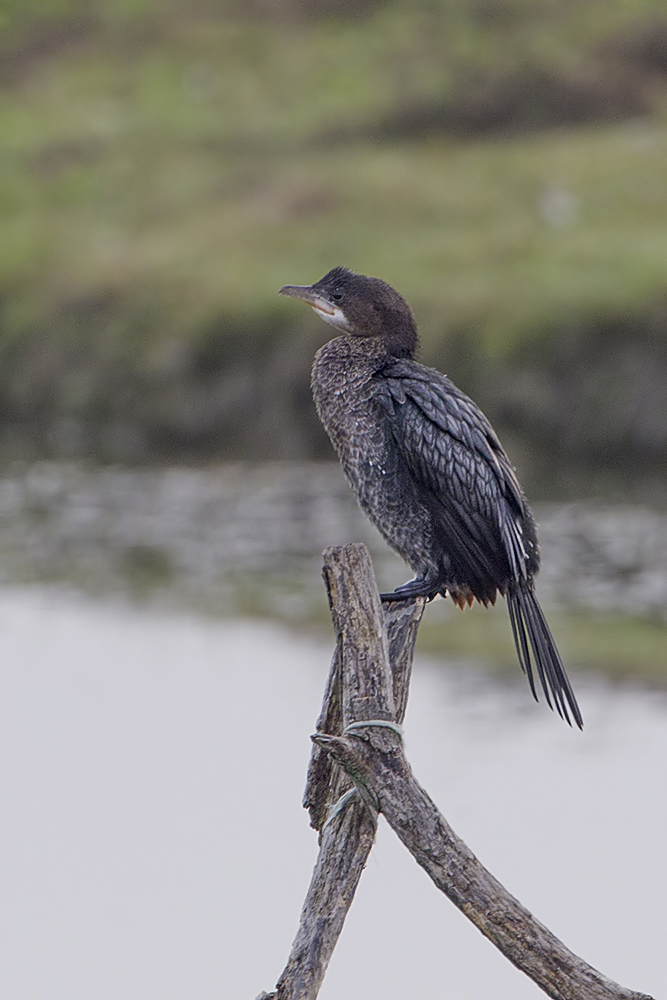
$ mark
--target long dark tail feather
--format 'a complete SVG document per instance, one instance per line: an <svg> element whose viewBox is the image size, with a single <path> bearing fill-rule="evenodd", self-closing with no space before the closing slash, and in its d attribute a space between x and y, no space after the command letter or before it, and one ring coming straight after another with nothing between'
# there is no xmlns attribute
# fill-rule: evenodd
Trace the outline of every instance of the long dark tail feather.
<svg viewBox="0 0 667 1000"><path fill-rule="evenodd" d="M563 663L541 608L529 583L518 583L510 586L507 597L511 625L519 661L528 679L532 694L537 701L533 664L537 672L548 705L571 725L573 720L579 728L583 730L583 719L573 691L564 669Z"/></svg>

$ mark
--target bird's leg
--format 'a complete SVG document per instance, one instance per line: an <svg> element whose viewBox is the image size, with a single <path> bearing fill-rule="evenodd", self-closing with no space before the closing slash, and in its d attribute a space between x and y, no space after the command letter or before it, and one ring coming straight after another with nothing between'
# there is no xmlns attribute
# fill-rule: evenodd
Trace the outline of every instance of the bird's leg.
<svg viewBox="0 0 667 1000"><path fill-rule="evenodd" d="M381 601L385 602L403 600L420 596L425 597L430 601L439 593L441 588L436 579L432 574L426 573L398 587L392 592L379 594Z"/></svg>

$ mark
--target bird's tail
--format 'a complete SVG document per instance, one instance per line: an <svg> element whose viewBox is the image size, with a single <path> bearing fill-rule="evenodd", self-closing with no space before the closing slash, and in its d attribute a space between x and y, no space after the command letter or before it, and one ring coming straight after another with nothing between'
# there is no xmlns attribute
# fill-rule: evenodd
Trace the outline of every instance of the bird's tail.
<svg viewBox="0 0 667 1000"><path fill-rule="evenodd" d="M579 728L583 730L583 719L573 691L564 669L563 663L541 608L530 585L525 583L516 583L508 589L507 600L514 639L520 663L527 676L533 696L537 699L533 667L535 665L548 705L571 725L570 715Z"/></svg>

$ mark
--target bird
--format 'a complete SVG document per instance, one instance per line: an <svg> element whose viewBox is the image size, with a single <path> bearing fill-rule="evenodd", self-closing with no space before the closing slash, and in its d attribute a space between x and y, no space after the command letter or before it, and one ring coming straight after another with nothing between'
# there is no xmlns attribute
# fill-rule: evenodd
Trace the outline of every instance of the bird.
<svg viewBox="0 0 667 1000"><path fill-rule="evenodd" d="M534 698L538 700L537 677L548 705L570 724L583 728L583 718L554 640L535 593L535 578L541 565L535 520L513 467L491 425L478 406L445 375L416 361L420 338L412 310L404 298L385 281L336 266L310 286L285 285L279 294L302 300L338 332L315 353L311 384L316 409L359 505L387 542L415 572L415 578L380 597L383 601L448 596L461 610L476 601L487 607L496 603L498 593L506 599L516 652Z"/></svg>

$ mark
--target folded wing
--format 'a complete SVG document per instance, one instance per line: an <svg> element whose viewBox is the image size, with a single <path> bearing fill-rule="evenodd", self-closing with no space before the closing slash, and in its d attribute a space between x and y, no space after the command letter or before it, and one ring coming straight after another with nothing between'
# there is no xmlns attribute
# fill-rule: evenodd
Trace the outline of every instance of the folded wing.
<svg viewBox="0 0 667 1000"><path fill-rule="evenodd" d="M384 403L396 445L422 492L442 533L442 544L447 548L459 582L467 584L479 600L491 600L489 581L504 592L510 580L528 579L538 570L539 562L534 523L513 469L488 421L476 405L441 374L411 361L394 361L383 373Z"/></svg>

